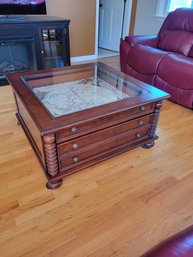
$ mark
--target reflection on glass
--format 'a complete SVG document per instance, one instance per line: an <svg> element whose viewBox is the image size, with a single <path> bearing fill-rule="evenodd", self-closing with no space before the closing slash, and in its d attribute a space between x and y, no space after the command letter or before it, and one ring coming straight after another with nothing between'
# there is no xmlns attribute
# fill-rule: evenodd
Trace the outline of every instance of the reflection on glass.
<svg viewBox="0 0 193 257"><path fill-rule="evenodd" d="M140 87L129 81L124 79L123 75L118 75L99 63L91 65L67 70L58 71L54 71L50 76L42 74L30 77L22 78L31 89L35 95L53 117L57 117L103 105L124 100L130 98L136 97L149 93L146 89Z"/></svg>
<svg viewBox="0 0 193 257"><path fill-rule="evenodd" d="M63 42L63 28L58 28L54 29L49 28L45 29L42 29L41 31L41 35L43 44L44 64L44 68L46 69L56 67L61 67L65 66L65 56Z"/></svg>

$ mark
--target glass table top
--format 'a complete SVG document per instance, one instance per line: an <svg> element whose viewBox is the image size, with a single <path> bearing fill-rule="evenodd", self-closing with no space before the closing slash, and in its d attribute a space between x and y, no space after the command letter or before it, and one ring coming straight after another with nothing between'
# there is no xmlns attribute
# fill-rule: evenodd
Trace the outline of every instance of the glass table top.
<svg viewBox="0 0 193 257"><path fill-rule="evenodd" d="M22 79L50 114L55 118L68 114L88 109L107 104L142 95L147 94L147 90L129 81L124 79L123 75L119 72L115 73L107 68L108 66L98 63L83 66L79 66L79 68L73 68L73 65L69 70L55 71L48 73L35 75L22 77Z"/></svg>

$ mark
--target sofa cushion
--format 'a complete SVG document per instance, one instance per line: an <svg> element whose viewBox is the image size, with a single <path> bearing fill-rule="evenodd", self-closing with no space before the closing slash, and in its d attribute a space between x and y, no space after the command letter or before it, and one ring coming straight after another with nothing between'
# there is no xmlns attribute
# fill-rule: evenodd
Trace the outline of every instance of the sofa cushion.
<svg viewBox="0 0 193 257"><path fill-rule="evenodd" d="M177 103L187 107L189 108L193 108L193 89L189 90L188 88L187 90L185 89L178 88L172 85L163 79L156 75L154 79L154 83L153 85L158 88L170 94L171 95L170 100L171 100Z"/></svg>
<svg viewBox="0 0 193 257"><path fill-rule="evenodd" d="M128 74L133 77L148 84L154 85L152 84L154 84L154 80L156 75L154 73L153 75L143 74L140 73L134 69L129 65L127 64L125 68L125 71L123 71L127 74Z"/></svg>
<svg viewBox="0 0 193 257"><path fill-rule="evenodd" d="M193 89L193 59L184 56L179 54L171 54L172 53L169 54L163 58L159 65L159 67L157 73L158 76L166 81L170 84L177 88L186 89Z"/></svg>
<svg viewBox="0 0 193 257"><path fill-rule="evenodd" d="M158 46L161 49L167 51L175 52L183 54L186 56L188 56L193 44L193 33L188 32L184 31L172 31L166 30L168 31L164 31L160 36L160 40Z"/></svg>
<svg viewBox="0 0 193 257"><path fill-rule="evenodd" d="M162 50L139 44L131 48L131 49L129 53L127 62L133 69L142 74L151 75L152 75L156 74L159 63L164 56L168 54L167 52L162 51Z"/></svg>

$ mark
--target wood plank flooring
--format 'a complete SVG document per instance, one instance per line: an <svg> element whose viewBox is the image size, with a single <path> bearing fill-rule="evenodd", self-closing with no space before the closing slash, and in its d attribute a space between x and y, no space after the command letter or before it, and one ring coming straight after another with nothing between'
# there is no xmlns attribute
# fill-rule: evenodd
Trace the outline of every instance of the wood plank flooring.
<svg viewBox="0 0 193 257"><path fill-rule="evenodd" d="M14 101L10 86L0 87L0 257L138 257L149 248L163 239L193 224L193 115L192 110L187 109L166 100L161 113L157 133L159 137L153 149L137 148L79 172L66 178L61 188L52 191L45 188L46 179L38 162L21 128L16 122ZM118 60L107 58L105 62L118 67Z"/></svg>

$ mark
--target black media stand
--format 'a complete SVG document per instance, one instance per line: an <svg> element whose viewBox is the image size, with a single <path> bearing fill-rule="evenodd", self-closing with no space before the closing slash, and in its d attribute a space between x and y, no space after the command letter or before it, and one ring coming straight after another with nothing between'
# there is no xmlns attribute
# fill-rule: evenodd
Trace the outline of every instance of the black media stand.
<svg viewBox="0 0 193 257"><path fill-rule="evenodd" d="M31 16L25 15L27 16L10 16L6 17L4 16L0 17L0 85L5 85L7 82L5 75L9 73L32 70L47 69L66 66L70 65L70 57L69 34L69 25L70 21L65 19L43 15Z"/></svg>

